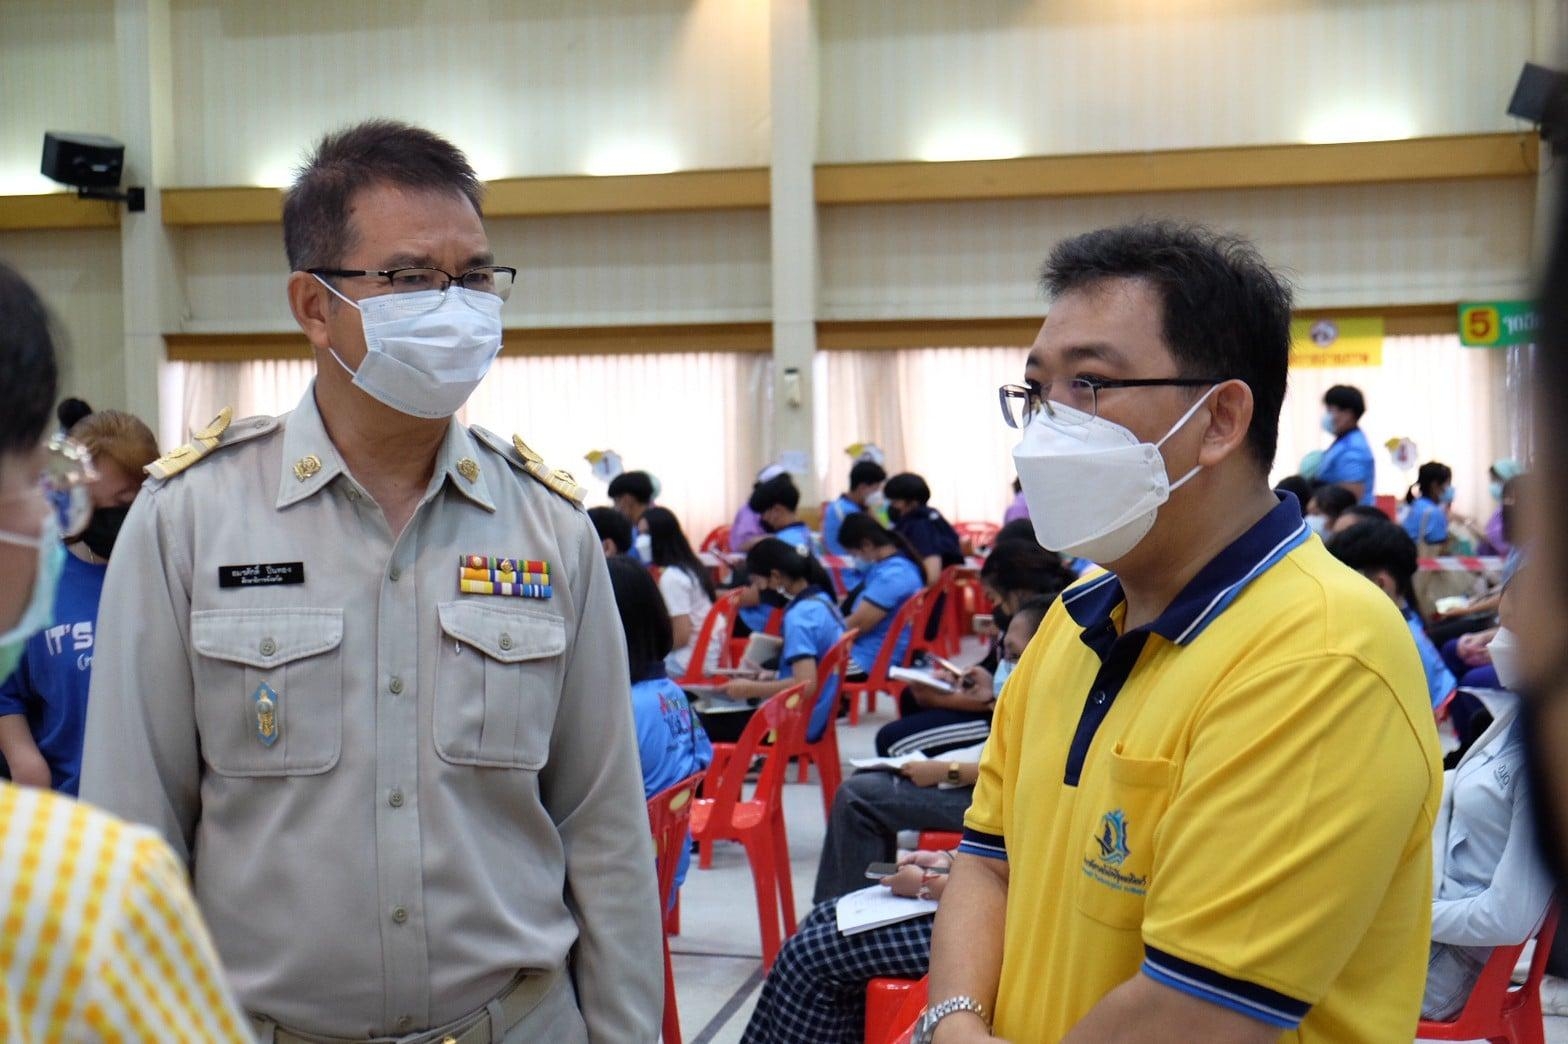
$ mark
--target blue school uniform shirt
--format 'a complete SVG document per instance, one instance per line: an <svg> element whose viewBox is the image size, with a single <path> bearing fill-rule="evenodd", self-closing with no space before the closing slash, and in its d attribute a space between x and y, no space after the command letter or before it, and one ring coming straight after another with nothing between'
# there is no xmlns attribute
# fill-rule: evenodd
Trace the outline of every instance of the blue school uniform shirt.
<svg viewBox="0 0 1568 1044"><path fill-rule="evenodd" d="M1331 484L1360 483L1364 487L1360 503L1371 506L1374 502L1375 461L1369 442L1358 426L1336 438L1332 445L1324 452L1314 478L1318 481Z"/></svg>
<svg viewBox="0 0 1568 1044"><path fill-rule="evenodd" d="M848 553L839 540L839 531L845 519L850 515L861 512L862 508L846 495L840 495L825 511L822 523L822 539L824 548L828 554L845 557ZM839 571L845 590L852 590L864 581L864 576L860 571L847 567Z"/></svg>
<svg viewBox="0 0 1568 1044"><path fill-rule="evenodd" d="M631 696L645 795L647 799L688 777L703 771L711 764L713 753L711 743L700 722L692 712L684 691L666 675L662 665L656 665L645 679L631 684ZM682 846L675 881L677 890L686 876L690 857L689 843Z"/></svg>
<svg viewBox="0 0 1568 1044"><path fill-rule="evenodd" d="M872 564L865 574L864 586L850 606L851 613L864 601L886 611L887 615L875 626L861 633L852 645L852 658L859 668L869 671L889 632L894 614L915 594L924 587L923 571L901 553ZM906 627L896 638L891 664L900 664L911 639L911 628Z"/></svg>
<svg viewBox="0 0 1568 1044"><path fill-rule="evenodd" d="M50 768L52 789L75 796L78 792L96 622L107 566L86 563L74 555L68 555L60 578L50 625L29 640L15 672L0 685L0 715L24 715L38 748Z"/></svg>
<svg viewBox="0 0 1568 1044"><path fill-rule="evenodd" d="M1436 544L1445 543L1449 537L1447 516L1441 505L1424 496L1410 505L1403 520L1403 526L1407 534L1415 541Z"/></svg>
<svg viewBox="0 0 1568 1044"><path fill-rule="evenodd" d="M823 659L834 643L843 635L845 624L837 606L827 593L816 587L808 587L785 609L778 679L792 678L792 665L803 658L815 659L820 668ZM832 683L823 686L808 723L807 740L812 743L820 739L836 710L838 684L836 678Z"/></svg>
<svg viewBox="0 0 1568 1044"><path fill-rule="evenodd" d="M1457 681L1443 659L1441 654L1427 635L1419 615L1406 606L1403 611L1408 626L1414 639L1424 669L1433 708L1437 707L1457 688Z"/></svg>

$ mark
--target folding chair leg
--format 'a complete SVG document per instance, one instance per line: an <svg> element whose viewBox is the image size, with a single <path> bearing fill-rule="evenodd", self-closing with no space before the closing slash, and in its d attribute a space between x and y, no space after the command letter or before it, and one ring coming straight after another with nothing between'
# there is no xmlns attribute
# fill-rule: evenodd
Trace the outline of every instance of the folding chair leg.
<svg viewBox="0 0 1568 1044"><path fill-rule="evenodd" d="M745 845L750 863L757 902L763 967L765 971L771 969L781 947L779 912L777 906L777 885L772 843L766 831L757 831Z"/></svg>
<svg viewBox="0 0 1568 1044"><path fill-rule="evenodd" d="M786 938L793 935L797 928L793 891L792 872L783 812L781 804L773 818L771 843L774 849L777 881L784 926L784 934Z"/></svg>

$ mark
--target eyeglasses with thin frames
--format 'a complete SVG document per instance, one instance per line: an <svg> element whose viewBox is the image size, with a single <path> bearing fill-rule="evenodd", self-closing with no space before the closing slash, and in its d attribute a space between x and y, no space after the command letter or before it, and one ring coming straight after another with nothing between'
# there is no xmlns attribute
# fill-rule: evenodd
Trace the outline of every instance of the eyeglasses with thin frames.
<svg viewBox="0 0 1568 1044"><path fill-rule="evenodd" d="M1076 426L1086 424L1098 416L1098 397L1101 391L1131 388L1170 387L1209 387L1223 382L1225 378L1177 378L1113 379L1084 376L1060 383L1061 399L1052 399L1052 391L1057 388L1057 382L1046 382L1036 385L1007 384L998 388L999 402L1004 419L1011 428L1024 429L1042 412L1054 423L1064 426ZM1056 405L1070 407L1072 412L1056 409Z"/></svg>
<svg viewBox="0 0 1568 1044"><path fill-rule="evenodd" d="M473 292L490 294L507 301L514 285L517 270L511 267L490 265L473 268L457 275L434 267L409 267L384 270L361 270L317 267L304 270L309 274L319 277L349 279L374 279L373 292L365 297L375 297L390 294L414 294L435 290L442 295L432 301L432 310L444 300L446 291L454 285Z"/></svg>

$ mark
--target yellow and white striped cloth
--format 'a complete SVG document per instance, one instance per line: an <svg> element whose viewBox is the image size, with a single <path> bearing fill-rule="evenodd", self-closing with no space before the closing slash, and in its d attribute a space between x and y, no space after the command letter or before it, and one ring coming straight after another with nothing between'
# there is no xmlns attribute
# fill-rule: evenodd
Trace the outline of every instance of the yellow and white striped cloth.
<svg viewBox="0 0 1568 1044"><path fill-rule="evenodd" d="M190 893L187 876L171 850L156 834L50 792L0 783L0 1004L0 1041L136 1041L249 1042L253 1039L224 982L215 950Z"/></svg>

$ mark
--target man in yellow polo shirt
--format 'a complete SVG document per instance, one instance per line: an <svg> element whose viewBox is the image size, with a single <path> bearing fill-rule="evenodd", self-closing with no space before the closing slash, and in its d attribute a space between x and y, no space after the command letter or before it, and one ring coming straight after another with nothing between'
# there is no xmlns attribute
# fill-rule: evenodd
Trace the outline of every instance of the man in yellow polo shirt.
<svg viewBox="0 0 1568 1044"><path fill-rule="evenodd" d="M1430 833L1442 783L1437 742L1420 662L1402 619L1379 590L1334 561L1303 523L1297 502L1268 488L1289 359L1290 293L1248 244L1191 227L1146 223L1089 233L1058 245L1044 271L1053 305L1030 356L1041 382L1003 389L1003 408L1022 436L1014 457L1041 544L1106 566L1063 596L1021 661L1000 700L962 846L935 926L929 1006L916 1039L944 1044L997 1038L1021 1041L1389 1042L1413 1035L1429 945Z"/></svg>

